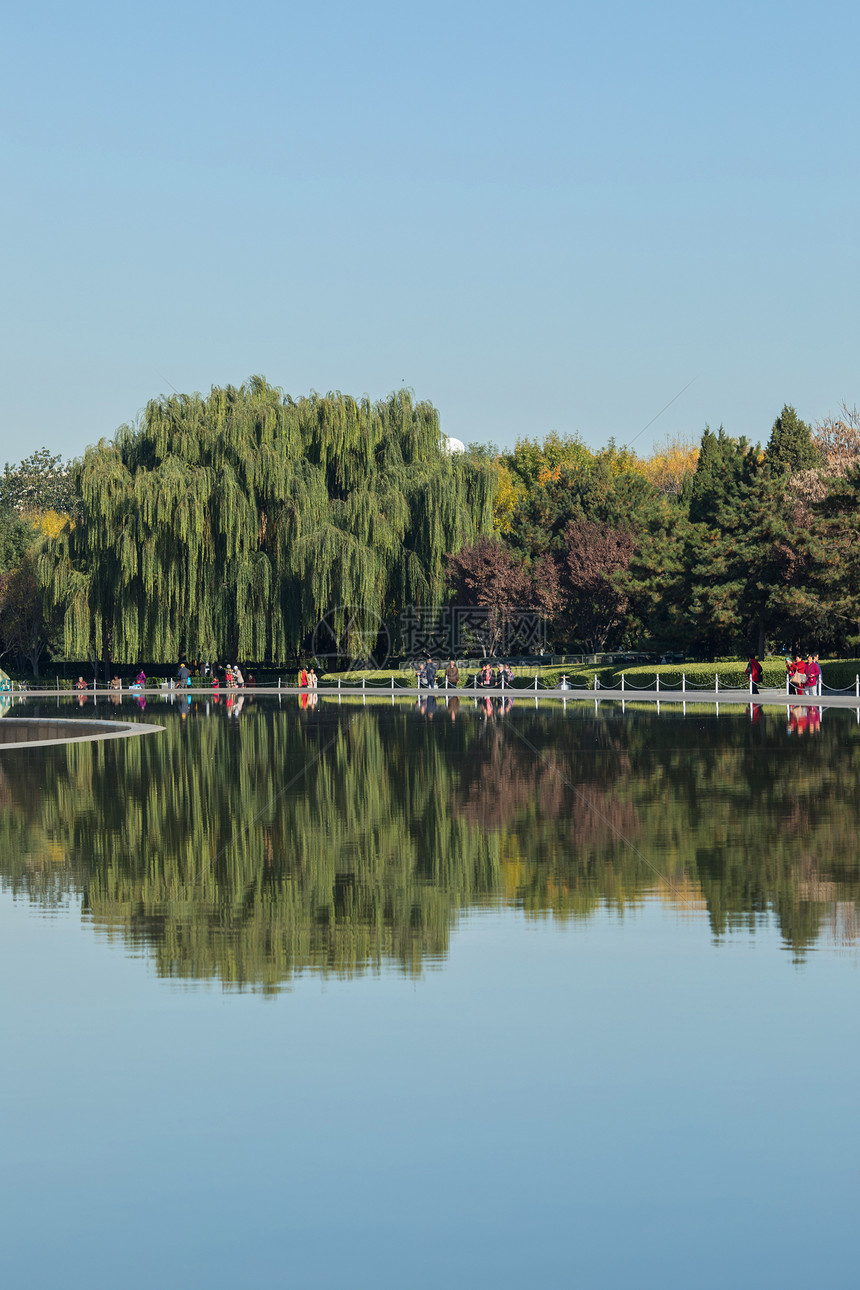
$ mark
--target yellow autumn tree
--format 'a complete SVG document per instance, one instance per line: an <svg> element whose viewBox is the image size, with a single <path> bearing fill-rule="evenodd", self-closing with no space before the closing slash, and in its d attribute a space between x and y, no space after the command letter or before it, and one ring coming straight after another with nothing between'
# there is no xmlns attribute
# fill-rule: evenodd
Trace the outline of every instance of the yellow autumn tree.
<svg viewBox="0 0 860 1290"><path fill-rule="evenodd" d="M665 443L654 449L650 457L638 460L637 469L660 492L665 496L677 496L682 491L685 481L695 473L699 454L699 447L694 441L678 436L666 438Z"/></svg>

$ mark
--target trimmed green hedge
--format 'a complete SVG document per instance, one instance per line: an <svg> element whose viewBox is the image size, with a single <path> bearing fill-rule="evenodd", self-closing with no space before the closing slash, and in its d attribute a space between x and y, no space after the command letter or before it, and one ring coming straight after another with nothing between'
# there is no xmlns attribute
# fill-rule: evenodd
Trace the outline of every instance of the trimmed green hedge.
<svg viewBox="0 0 860 1290"><path fill-rule="evenodd" d="M618 670L606 684L620 685L621 672L632 686L654 686L657 674L668 687L680 687L682 674L686 676L689 688L714 688L715 675L719 675L721 687L748 687L748 678L745 671L747 659L732 662L704 663L688 663L656 667L642 666ZM860 672L860 660L827 660L821 662L823 684L827 687L847 689L855 684L856 677ZM784 658L773 658L764 660L762 686L766 688L784 688L786 675Z"/></svg>
<svg viewBox="0 0 860 1290"><path fill-rule="evenodd" d="M533 684L535 673L539 678L539 690L556 689L562 675L566 675L575 690L593 689L595 674L604 688L619 688L622 674L630 688L654 689L658 673L663 686L680 690L682 674L690 690L714 688L715 676L719 675L720 685L729 688L748 688L748 678L746 674L747 658L709 663L692 662L658 666L641 665L624 668L609 666L579 666L517 667L513 669L516 688L526 688ZM369 687L390 687L392 675L397 688L415 688L415 673L404 669L383 669L378 671L332 672L320 675L320 683L336 684L339 675L344 685L360 685L363 676ZM821 663L824 684L835 689L852 687L860 670L860 660L828 660ZM763 662L763 687L785 689L785 664L783 658L770 658ZM460 685L470 687L479 667L460 668ZM291 674L287 683L295 684Z"/></svg>

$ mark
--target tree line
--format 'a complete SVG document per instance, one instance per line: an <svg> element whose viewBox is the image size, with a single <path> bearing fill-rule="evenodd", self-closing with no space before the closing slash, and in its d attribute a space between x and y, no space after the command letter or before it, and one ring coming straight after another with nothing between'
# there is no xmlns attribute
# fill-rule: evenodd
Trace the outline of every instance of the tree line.
<svg viewBox="0 0 860 1290"><path fill-rule="evenodd" d="M840 651L860 643L860 545L857 540L860 491L860 413L844 403L839 414L810 427L786 404L775 420L765 446L706 426L699 443L671 442L645 460L613 443L595 453L575 436L520 441L511 453L474 446L474 455L489 462L497 475L493 536L467 545L449 560L451 586L458 597L475 597L500 611L528 601L548 615L552 644L587 652L621 649L680 650L704 658L813 641L821 650Z"/></svg>
<svg viewBox="0 0 860 1290"><path fill-rule="evenodd" d="M810 427L786 404L774 422L764 447L707 426L698 441L673 440L644 457L614 443L593 451L576 435L521 438L511 452L473 443L464 454L448 453L434 407L402 391L376 403L339 394L294 399L257 376L241 386L153 399L139 418L69 463L43 449L0 475L0 658L36 674L45 656L123 663L176 661L180 656L279 662L309 648L315 626L325 618L337 652L356 654L382 619L393 625L407 606L477 605L501 615L514 608L539 610L547 619L549 643L556 651L677 650L705 657L814 640L820 650L841 651L860 643L860 563L856 538L860 472L860 415L850 406Z"/></svg>

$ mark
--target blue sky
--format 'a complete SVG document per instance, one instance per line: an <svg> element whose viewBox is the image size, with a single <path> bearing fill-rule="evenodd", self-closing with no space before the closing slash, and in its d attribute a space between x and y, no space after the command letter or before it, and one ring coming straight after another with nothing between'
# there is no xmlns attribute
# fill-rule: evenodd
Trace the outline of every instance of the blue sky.
<svg viewBox="0 0 860 1290"><path fill-rule="evenodd" d="M178 2L143 6L34 4L5 12L2 47L2 400L0 460L16 460L42 444L70 456L113 431L161 391L203 389L260 373L294 395L332 389L379 398L403 384L436 404L448 434L511 446L518 436L578 431L590 445L631 439L689 380L695 383L635 444L643 450L671 433L698 435L706 422L761 440L785 401L810 420L858 399L858 195L857 7L849 4L601 4L198 4Z"/></svg>

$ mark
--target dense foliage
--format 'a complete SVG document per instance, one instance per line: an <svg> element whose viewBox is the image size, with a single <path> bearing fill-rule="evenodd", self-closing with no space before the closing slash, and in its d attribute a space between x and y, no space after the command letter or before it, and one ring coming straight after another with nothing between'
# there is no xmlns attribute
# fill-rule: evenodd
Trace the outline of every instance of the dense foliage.
<svg viewBox="0 0 860 1290"><path fill-rule="evenodd" d="M499 480L495 528L514 556L511 584L540 570L540 583L557 591L557 606L549 619L554 648L593 652L620 648L679 649L705 656L804 644L828 651L860 643L860 545L857 540L860 493L860 422L853 408L811 430L787 404L775 421L765 448L706 427L698 449L675 441L645 460L614 445L593 453L576 437L548 436L543 444L523 439L512 452L488 454Z"/></svg>
<svg viewBox="0 0 860 1290"><path fill-rule="evenodd" d="M7 462L0 477L0 512L9 508L18 513L40 513L50 511L72 517L77 516L80 500L75 485L74 465L51 453L47 448L41 448L15 466Z"/></svg>
<svg viewBox="0 0 860 1290"><path fill-rule="evenodd" d="M398 616L409 606L437 607L449 601L490 611L489 640L511 609L538 609L548 623L548 642L556 651L677 650L704 657L801 646L840 654L860 643L860 415L847 405L811 429L788 404L774 421L765 448L706 427L699 443L674 439L644 458L612 442L594 452L576 435L521 439L511 451L473 444L465 455L446 454L435 409L402 392L376 404L336 394L294 400L256 377L241 387L153 400L141 418L70 465L42 449L0 476L0 656L37 670L48 648L72 658L175 663L181 656L281 661L301 650L320 653L314 630L326 623L325 655L377 656L376 633L385 620L395 642Z"/></svg>
<svg viewBox="0 0 860 1290"><path fill-rule="evenodd" d="M257 377L240 388L213 389L208 396L176 396L150 402L139 425L124 427L113 441L88 450L75 473L81 499L80 519L47 546L40 567L54 603L64 607L64 648L73 655L163 661L180 657L280 659L297 650L325 615L338 639L410 604L437 604L444 596L445 555L491 529L494 478L482 464L444 453L436 410L428 403L413 404L406 390L376 405L337 394L293 400Z"/></svg>

